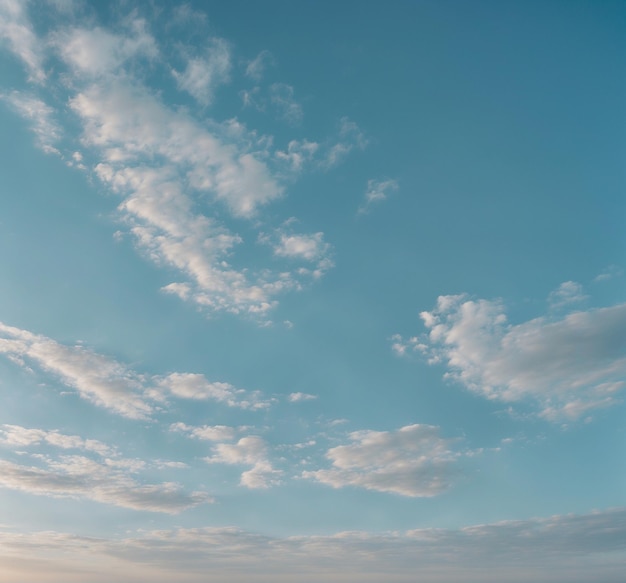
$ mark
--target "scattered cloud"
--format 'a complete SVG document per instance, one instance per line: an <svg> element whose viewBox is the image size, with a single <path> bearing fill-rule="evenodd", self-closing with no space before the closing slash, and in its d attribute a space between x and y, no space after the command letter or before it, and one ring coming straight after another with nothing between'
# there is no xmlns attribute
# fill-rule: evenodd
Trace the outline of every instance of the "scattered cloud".
<svg viewBox="0 0 626 583"><path fill-rule="evenodd" d="M279 483L282 471L274 469L268 458L268 449L267 444L260 436L249 436L241 438L238 442L233 444L223 443L216 445L213 450L214 455L204 459L208 463L221 463L231 465L244 465L251 466L251 469L244 471L241 476L240 484L251 489L264 489Z"/></svg>
<svg viewBox="0 0 626 583"><path fill-rule="evenodd" d="M37 144L44 152L58 154L60 153L56 146L61 137L62 131L59 125L54 120L54 110L39 99L30 94L16 91L13 91L7 94L0 94L0 98L5 102L24 119L30 123L32 130L36 137Z"/></svg>
<svg viewBox="0 0 626 583"><path fill-rule="evenodd" d="M368 181L363 203L359 208L357 213L362 214L367 213L372 205L384 201L389 195L389 193L398 189L398 183L395 179L379 180L370 179Z"/></svg>
<svg viewBox="0 0 626 583"><path fill-rule="evenodd" d="M211 501L209 496L202 492L185 493L177 483L142 484L129 475L133 470L133 464L118 460L106 460L98 462L84 456L74 455L54 459L44 456L39 457L44 460L44 467L20 465L6 460L0 460L0 487L26 492L31 494L55 497L81 498L130 509L174 514L202 503Z"/></svg>
<svg viewBox="0 0 626 583"><path fill-rule="evenodd" d="M339 130L339 138L337 142L329 148L323 165L328 168L334 167L338 164L355 148L362 150L367 146L368 140L357 124L346 117L340 119Z"/></svg>
<svg viewBox="0 0 626 583"><path fill-rule="evenodd" d="M166 376L139 374L123 364L79 345L73 346L62 345L46 337L0 323L0 352L21 367L27 367L26 359L47 372L54 374L67 386L76 389L80 397L94 404L131 419L147 419L154 411L154 402L163 402L168 396L193 400L208 400L243 409L256 410L268 408L273 401L263 399L260 391L247 391L223 382L210 382L203 374L189 373L172 373Z"/></svg>
<svg viewBox="0 0 626 583"><path fill-rule="evenodd" d="M220 425L210 426L206 425L200 426L190 426L181 422L170 425L170 431L184 434L197 439L218 442L228 441L234 439L236 433L234 428L228 426Z"/></svg>
<svg viewBox="0 0 626 583"><path fill-rule="evenodd" d="M447 377L456 380L473 392L489 399L511 403L527 401L536 403L541 417L551 420L576 419L594 409L612 406L619 402L618 395L623 388L626 371L626 304L570 313L560 319L538 318L514 325L508 323L504 307L501 301L473 300L464 295L439 297L436 308L429 312L422 312L421 317L430 334L421 341L404 341L396 335L397 353L404 353L410 346L426 353L431 364L442 363L448 367Z"/></svg>
<svg viewBox="0 0 626 583"><path fill-rule="evenodd" d="M215 38L210 41L205 54L199 57L188 57L186 67L182 73L175 70L172 71L180 89L189 93L202 105L211 105L217 87L228 82L231 68L231 53L228 43L222 39Z"/></svg>
<svg viewBox="0 0 626 583"><path fill-rule="evenodd" d="M0 353L12 358L16 362L25 366L24 358L28 359L46 371L60 378L65 385L76 389L80 396L98 406L103 407L128 418L143 419L148 417L152 409L144 397L141 377L121 364L80 346L65 346L46 337L0 323Z"/></svg>
<svg viewBox="0 0 626 583"><path fill-rule="evenodd" d="M377 491L394 493L411 497L431 497L441 493L449 488L455 475L458 471L455 466L459 455L451 449L453 441L440 437L438 427L417 424L403 427L396 431L358 431L350 433L350 444L330 448L325 456L332 462L332 468L303 472L302 476L338 488L354 486Z"/></svg>
<svg viewBox="0 0 626 583"><path fill-rule="evenodd" d="M593 281L596 283L608 281L615 278L623 276L623 269L616 265L611 265L604 269L601 273L596 276Z"/></svg>
<svg viewBox="0 0 626 583"><path fill-rule="evenodd" d="M561 308L572 304L581 302L588 298L588 296L584 294L582 286L578 283L571 281L565 281L558 288L549 294L548 301L551 307L555 309Z"/></svg>
<svg viewBox="0 0 626 583"><path fill-rule="evenodd" d="M261 80L266 69L274 64L274 59L271 53L267 50L263 50L251 61L247 64L246 71L246 75L258 82Z"/></svg>
<svg viewBox="0 0 626 583"><path fill-rule="evenodd" d="M43 67L44 53L42 43L35 33L27 13L27 2L16 0L0 0L0 42L8 46L9 50L23 62L29 74L29 81L39 84L43 83L47 77Z"/></svg>
<svg viewBox="0 0 626 583"><path fill-rule="evenodd" d="M301 392L295 392L288 395L288 400L291 402L299 402L313 400L318 399L317 395L310 394Z"/></svg>
<svg viewBox="0 0 626 583"><path fill-rule="evenodd" d="M62 433L57 430L45 430L33 428L27 428L16 425L4 424L0 426L0 445L16 447L26 447L37 445L45 444L63 449L76 449L96 453L102 456L115 456L117 451L113 448L97 440L89 439L84 439L75 435L67 435Z"/></svg>
<svg viewBox="0 0 626 583"><path fill-rule="evenodd" d="M303 113L301 105L297 103L294 97L294 88L288 84L282 83L273 83L269 89L270 101L273 105L278 113L279 117L292 125L298 125L302 121Z"/></svg>

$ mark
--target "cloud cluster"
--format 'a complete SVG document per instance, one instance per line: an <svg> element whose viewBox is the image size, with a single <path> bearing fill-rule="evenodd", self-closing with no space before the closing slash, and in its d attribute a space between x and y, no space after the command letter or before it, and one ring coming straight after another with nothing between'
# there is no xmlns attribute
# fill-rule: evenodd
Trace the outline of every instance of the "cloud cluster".
<svg viewBox="0 0 626 583"><path fill-rule="evenodd" d="M359 431L350 433L350 444L330 448L325 456L332 462L332 468L303 472L302 476L338 488L353 486L383 492L389 492L411 497L431 497L441 493L450 487L453 478L458 472L456 465L459 455L452 448L452 441L441 437L438 428L433 426L416 424L403 427L396 431Z"/></svg>
<svg viewBox="0 0 626 583"><path fill-rule="evenodd" d="M541 417L551 420L576 419L594 409L611 406L619 402L619 393L623 391L626 373L626 304L569 313L560 319L537 318L517 325L508 323L503 304L499 301L473 300L464 295L439 297L436 308L429 312L422 312L421 317L429 333L423 341L416 337L407 341L395 336L395 351L401 355L411 349L427 354L431 363L443 363L450 369L446 376L459 382L472 391L486 398L511 403L526 401L535 403ZM557 296L568 303L579 292L568 285L560 288Z"/></svg>

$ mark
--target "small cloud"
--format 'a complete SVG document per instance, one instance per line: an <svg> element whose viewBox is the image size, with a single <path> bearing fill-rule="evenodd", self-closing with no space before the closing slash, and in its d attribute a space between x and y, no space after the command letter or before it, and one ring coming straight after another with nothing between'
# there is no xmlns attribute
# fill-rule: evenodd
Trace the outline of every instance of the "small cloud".
<svg viewBox="0 0 626 583"><path fill-rule="evenodd" d="M302 121L303 113L301 105L295 101L293 87L284 83L276 83L270 86L270 102L273 104L281 118L291 125L297 125Z"/></svg>
<svg viewBox="0 0 626 583"><path fill-rule="evenodd" d="M246 65L246 75L256 81L260 81L266 69L270 66L274 65L275 61L271 53L267 50L263 50L251 61Z"/></svg>
<svg viewBox="0 0 626 583"><path fill-rule="evenodd" d="M319 396L301 392L296 392L288 395L288 401L293 403L298 402L313 400L317 399Z"/></svg>
<svg viewBox="0 0 626 583"><path fill-rule="evenodd" d="M379 180L372 180L368 180L367 187L364 197L364 202L358 210L358 214L363 214L368 212L372 204L376 204L386 200L390 192L396 191L398 188L398 183L395 179Z"/></svg>
<svg viewBox="0 0 626 583"><path fill-rule="evenodd" d="M551 308L555 309L583 301L589 297L584 294L582 286L578 283L571 281L565 281L558 288L549 294L548 299Z"/></svg>

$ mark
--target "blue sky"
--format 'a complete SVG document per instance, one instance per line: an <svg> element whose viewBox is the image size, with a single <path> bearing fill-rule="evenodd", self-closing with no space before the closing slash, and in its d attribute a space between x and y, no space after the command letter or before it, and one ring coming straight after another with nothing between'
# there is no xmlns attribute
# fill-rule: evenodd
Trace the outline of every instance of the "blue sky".
<svg viewBox="0 0 626 583"><path fill-rule="evenodd" d="M619 582L626 563L625 449L626 327L624 204L626 10L622 2L115 2L0 0L0 564L5 582L181 581L400 582L458 581Z"/></svg>

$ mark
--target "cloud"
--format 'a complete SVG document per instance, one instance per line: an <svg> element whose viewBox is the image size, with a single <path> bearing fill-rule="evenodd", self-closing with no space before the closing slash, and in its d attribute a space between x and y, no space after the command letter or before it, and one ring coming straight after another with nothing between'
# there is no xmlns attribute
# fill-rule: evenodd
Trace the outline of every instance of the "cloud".
<svg viewBox="0 0 626 583"><path fill-rule="evenodd" d="M24 64L29 74L29 81L40 84L45 81L46 75L43 67L44 53L42 44L35 33L27 15L27 2L20 0L0 0L0 41L7 45L10 51L18 57Z"/></svg>
<svg viewBox="0 0 626 583"><path fill-rule="evenodd" d="M244 409L257 410L269 408L272 401L262 399L260 391L248 391L236 388L228 383L209 381L204 375L195 373L174 373L164 376L137 373L123 364L78 345L68 347L41 335L0 323L0 352L22 367L27 367L26 359L37 365L44 371L54 374L67 386L76 389L80 397L98 406L132 419L147 419L154 410L154 401L163 403L169 395L177 398L195 400L209 400Z"/></svg>
<svg viewBox="0 0 626 583"><path fill-rule="evenodd" d="M80 346L68 346L62 345L46 337L0 323L0 354L4 354L21 364L24 358L28 358L44 370L58 376L64 384L77 390L80 397L123 416L135 419L146 419L153 410L144 397L141 377L118 362L93 352Z"/></svg>
<svg viewBox="0 0 626 583"><path fill-rule="evenodd" d="M36 137L36 141L38 145L44 152L59 154L59 150L55 146L59 141L61 137L62 131L58 124L53 120L54 114L53 109L37 98L29 94L16 91L6 94L0 94L0 98L9 104L12 109L31 124L32 130Z"/></svg>
<svg viewBox="0 0 626 583"><path fill-rule="evenodd" d="M100 27L90 28L69 28L52 34L52 44L62 58L73 70L75 74L91 77L97 77L114 73L120 69L128 60L144 57L148 59L155 59L158 55L158 50L156 42L152 35L148 32L146 22L142 19L130 19L124 23L126 30L124 34L114 34Z"/></svg>
<svg viewBox="0 0 626 583"><path fill-rule="evenodd" d="M302 121L303 113L301 105L297 103L294 97L294 88L288 84L282 83L275 83L270 86L269 92L270 96L270 101L276 109L280 117L288 123L292 125L297 125Z"/></svg>
<svg viewBox="0 0 626 583"><path fill-rule="evenodd" d="M392 179L384 180L380 180L369 179L367 185L367 189L364 197L365 199L358 211L361 214L368 212L370 205L384 201L389 195L389 191L394 191L398 189L398 185L397 181Z"/></svg>
<svg viewBox="0 0 626 583"><path fill-rule="evenodd" d="M222 425L210 426L190 426L181 422L170 425L170 431L175 432L182 433L201 440L213 441L217 442L231 440L235 437L235 430L234 428Z"/></svg>
<svg viewBox="0 0 626 583"><path fill-rule="evenodd" d="M26 447L34 445L46 444L63 449L77 449L89 452L93 452L103 456L113 456L117 454L115 449L97 440L89 439L84 439L79 436L62 434L57 430L53 430L49 431L40 429L26 428L16 425L4 424L0 426L0 444L7 446Z"/></svg>
<svg viewBox="0 0 626 583"><path fill-rule="evenodd" d="M308 162L312 160L319 149L319 143L306 140L300 141L296 140L292 140L288 143L287 150L283 151L279 150L275 152L276 159L287 164L289 171L296 173L300 172Z"/></svg>
<svg viewBox="0 0 626 583"><path fill-rule="evenodd" d="M59 532L15 532L5 529L0 530L1 565L14 565L18 558L19 580L55 581L80 579L91 583L120 580L130 583L148 580L158 583L171 581L173 577L192 583L210 580L232 583L250 580L250 573L255 573L255 580L264 582L287 581L302 583L314 579L337 583L348 580L375 582L409 583L418 580L424 583L506 581L512 583L549 580L553 583L585 583L592 581L619 583L623 580L623 562L626 551L626 510L619 508L581 515L565 515L471 526L457 529L422 528L403 532L339 532L335 534L278 538L231 527L207 527L144 531L118 538L100 538L71 535ZM35 571L43 558L48 560L47 569ZM71 564L63 559L71 556Z"/></svg>
<svg viewBox="0 0 626 583"><path fill-rule="evenodd" d="M208 463L221 463L231 465L248 465L252 468L243 472L240 481L241 485L251 489L264 489L279 483L279 479L282 471L274 469L268 459L268 450L266 442L260 436L248 436L242 438L235 444L222 443L215 446L213 450L214 455L204 459Z"/></svg>
<svg viewBox="0 0 626 583"><path fill-rule="evenodd" d="M179 89L186 91L191 95L201 104L205 106L211 104L216 88L220 85L228 82L231 65L231 55L228 43L222 39L211 39L204 55L199 57L188 57L186 67L182 73L175 70L171 71L178 84Z"/></svg>
<svg viewBox="0 0 626 583"><path fill-rule="evenodd" d="M548 301L551 307L557 309L574 303L578 303L588 298L588 296L584 294L582 286L578 283L571 281L565 281L558 288L549 294Z"/></svg>
<svg viewBox="0 0 626 583"><path fill-rule="evenodd" d="M82 498L130 509L174 514L210 500L207 494L202 492L184 493L176 483L141 484L128 475L133 469L133 463L124 464L124 460L97 462L84 456L62 456L55 460L44 456L45 468L17 464L6 460L0 460L0 487L26 492L31 494L56 497Z"/></svg>
<svg viewBox="0 0 626 583"><path fill-rule="evenodd" d="M508 403L534 402L541 417L551 420L576 419L594 409L612 406L619 402L618 393L623 389L626 372L626 304L570 313L560 319L551 320L541 317L516 325L508 324L503 304L499 301L473 300L464 295L439 297L436 308L430 312L422 312L421 317L430 334L424 340L429 346L418 342L414 345L428 354L430 363L443 363L450 369L446 376L457 381L479 396Z"/></svg>
<svg viewBox="0 0 626 583"><path fill-rule="evenodd" d="M326 154L326 158L323 164L327 169L333 167L338 164L355 148L362 150L367 146L368 140L357 124L346 117L340 119L339 128L339 138L337 142L329 148Z"/></svg>
<svg viewBox="0 0 626 583"><path fill-rule="evenodd" d="M325 456L332 462L332 468L303 472L303 478L313 479L336 488L352 486L383 492L389 492L411 497L430 497L440 494L451 486L452 480L458 471L455 467L459 455L451 449L452 441L439 436L439 428L433 426L416 424L403 427L396 431L389 432L365 430L349 433L351 443L329 449Z"/></svg>
<svg viewBox="0 0 626 583"><path fill-rule="evenodd" d="M288 400L291 402L299 402L313 400L319 398L315 395L301 392L295 392L288 395Z"/></svg>
<svg viewBox="0 0 626 583"><path fill-rule="evenodd" d="M251 61L246 65L246 75L257 81L260 81L267 67L274 64L274 59L270 52L266 50L263 50Z"/></svg>
<svg viewBox="0 0 626 583"><path fill-rule="evenodd" d="M231 407L238 407L244 409L264 409L270 406L271 401L262 400L259 392L251 392L236 388L229 383L208 381L204 375L189 373L173 373L167 376L156 379L156 384L160 389L164 389L176 397L195 400L211 400L224 403Z"/></svg>

